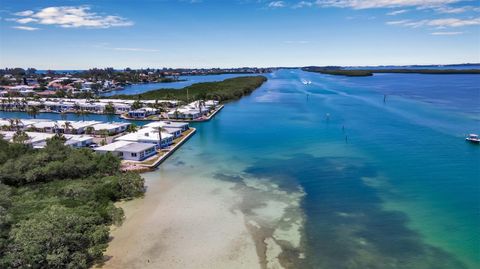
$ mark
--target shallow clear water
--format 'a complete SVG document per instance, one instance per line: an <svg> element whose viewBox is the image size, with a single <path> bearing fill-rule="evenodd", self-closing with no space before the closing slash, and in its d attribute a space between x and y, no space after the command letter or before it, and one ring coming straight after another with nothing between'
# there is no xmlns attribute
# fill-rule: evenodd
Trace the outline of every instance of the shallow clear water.
<svg viewBox="0 0 480 269"><path fill-rule="evenodd" d="M293 267L316 268L480 268L480 146L465 143L463 137L465 133L480 132L479 110L480 102L480 75L413 75L391 74L362 78L350 78L302 72L298 70L281 70L269 75L269 80L251 95L228 105L210 122L194 124L199 132L157 170L159 181L163 176L193 177L202 171L201 180L226 180L236 182L273 182L278 189L271 194L272 199L281 190L290 193L304 192L299 207L291 206L288 219L303 216L301 244L297 246L278 240L283 249L281 260ZM246 215L253 218L260 213L254 200L258 198L245 194L242 209ZM55 114L43 114L39 117L60 117ZM303 85L302 79L311 80L313 84ZM8 117L12 113L0 113L0 117ZM101 119L107 116L95 115L92 118Z"/></svg>

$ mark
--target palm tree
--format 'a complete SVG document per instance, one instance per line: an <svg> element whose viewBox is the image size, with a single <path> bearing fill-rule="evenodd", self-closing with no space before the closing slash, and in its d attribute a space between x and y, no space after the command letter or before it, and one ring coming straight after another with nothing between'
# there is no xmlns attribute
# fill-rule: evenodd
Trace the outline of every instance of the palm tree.
<svg viewBox="0 0 480 269"><path fill-rule="evenodd" d="M12 131L16 129L15 122L15 120L13 119L9 119L10 129L11 131L12 129Z"/></svg>
<svg viewBox="0 0 480 269"><path fill-rule="evenodd" d="M73 131L73 126L71 122L66 121L64 124L65 132L66 133L71 130Z"/></svg>
<svg viewBox="0 0 480 269"><path fill-rule="evenodd" d="M53 128L53 130L55 134L59 134L59 127L57 123L55 121Z"/></svg>
<svg viewBox="0 0 480 269"><path fill-rule="evenodd" d="M12 100L9 96L7 100L9 109L11 110L12 106Z"/></svg>
<svg viewBox="0 0 480 269"><path fill-rule="evenodd" d="M138 126L137 125L132 123L133 124L131 124L128 126L126 131L130 133L136 132L138 130Z"/></svg>
<svg viewBox="0 0 480 269"><path fill-rule="evenodd" d="M25 109L27 107L28 103L26 99L27 98L23 98L21 102L22 102L22 109Z"/></svg>
<svg viewBox="0 0 480 269"><path fill-rule="evenodd" d="M20 127L21 122L22 123L20 119L16 118L18 119L9 119L10 126L11 130L15 130L18 131Z"/></svg>
<svg viewBox="0 0 480 269"><path fill-rule="evenodd" d="M159 136L159 142L158 140L159 144L159 148L161 151L162 147L162 133L161 133L164 129L163 127L159 126L156 128L158 130Z"/></svg>
<svg viewBox="0 0 480 269"><path fill-rule="evenodd" d="M39 108L35 106L28 106L27 110L27 114L31 116L35 119L36 119L36 117L39 113Z"/></svg>
<svg viewBox="0 0 480 269"><path fill-rule="evenodd" d="M24 144L31 138L23 131L17 130L15 134L14 134L12 139L14 143L20 144Z"/></svg>
<svg viewBox="0 0 480 269"><path fill-rule="evenodd" d="M92 126L87 126L85 130L86 134L93 134L95 130Z"/></svg>
<svg viewBox="0 0 480 269"><path fill-rule="evenodd" d="M62 120L66 120L67 118L67 114L65 112L61 111L60 114L60 116Z"/></svg>

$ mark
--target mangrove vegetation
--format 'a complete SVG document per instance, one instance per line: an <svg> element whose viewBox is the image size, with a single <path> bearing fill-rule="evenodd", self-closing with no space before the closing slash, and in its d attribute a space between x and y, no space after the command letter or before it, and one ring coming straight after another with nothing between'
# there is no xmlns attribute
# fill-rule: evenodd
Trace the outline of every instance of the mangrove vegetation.
<svg viewBox="0 0 480 269"><path fill-rule="evenodd" d="M249 94L262 85L268 79L263 76L246 76L244 77L238 77L222 80L224 81L198 83L179 89L163 89L155 90L140 94L134 95L116 95L109 98L116 99L150 100L158 99L159 100L180 100L184 101L204 99L205 100L209 99L224 102L238 99Z"/></svg>
<svg viewBox="0 0 480 269"><path fill-rule="evenodd" d="M119 173L120 160L111 154L99 155L88 149L74 149L64 145L64 137L57 136L47 142L45 149L33 149L21 143L10 143L0 138L0 268L87 268L97 262L101 262L109 239L109 225L120 224L123 218L123 211L114 205L115 201L141 196L144 191L144 180L136 173Z"/></svg>
<svg viewBox="0 0 480 269"><path fill-rule="evenodd" d="M303 71L313 72L331 75L352 76L372 76L376 73L393 73L416 74L476 74L480 74L480 69L404 69L406 68L398 69L348 69L325 67L316 67L312 66L302 68Z"/></svg>

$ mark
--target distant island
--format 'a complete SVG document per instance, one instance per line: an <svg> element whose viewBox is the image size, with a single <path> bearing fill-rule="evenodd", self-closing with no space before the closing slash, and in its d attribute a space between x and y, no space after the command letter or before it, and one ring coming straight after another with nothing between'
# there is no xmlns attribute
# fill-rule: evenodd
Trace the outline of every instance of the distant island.
<svg viewBox="0 0 480 269"><path fill-rule="evenodd" d="M181 89L159 89L136 95L116 95L109 97L113 99L147 100L180 100L184 101L195 100L216 100L222 102L224 102L238 99L245 95L249 94L262 85L268 79L264 76L247 76L245 77L238 77L222 80L224 81L212 82L196 83Z"/></svg>
<svg viewBox="0 0 480 269"><path fill-rule="evenodd" d="M334 75L357 77L372 76L376 73L394 73L417 74L476 74L480 74L480 69L424 69L396 68L374 69L344 69L340 67L321 67L311 66L309 67L303 67L302 69L303 71Z"/></svg>

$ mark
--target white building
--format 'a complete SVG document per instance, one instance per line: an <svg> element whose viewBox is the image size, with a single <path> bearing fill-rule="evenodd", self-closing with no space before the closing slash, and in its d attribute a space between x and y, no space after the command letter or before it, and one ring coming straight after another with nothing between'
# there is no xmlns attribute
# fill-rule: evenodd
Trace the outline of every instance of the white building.
<svg viewBox="0 0 480 269"><path fill-rule="evenodd" d="M143 128L136 132L127 134L119 137L114 140L117 141L125 141L145 143L149 143L154 144L158 147L160 147L160 139L158 130L151 128ZM161 132L161 144L162 148L168 146L172 144L174 139L174 136L166 132Z"/></svg>
<svg viewBox="0 0 480 269"><path fill-rule="evenodd" d="M109 135L117 134L126 131L126 130L130 124L131 123L110 122L112 123L99 123L92 126L93 129L95 134L97 134L97 135L102 133L102 131L106 131Z"/></svg>
<svg viewBox="0 0 480 269"><path fill-rule="evenodd" d="M141 161L147 158L156 154L156 145L149 143L141 143L125 141L117 141L110 144L100 147L93 149L97 152L103 154L109 152L116 156L117 156L126 160Z"/></svg>
<svg viewBox="0 0 480 269"><path fill-rule="evenodd" d="M158 113L158 109L151 108L147 107L139 109L136 110L130 111L129 110L128 114L130 118L145 118L151 115L154 115Z"/></svg>

